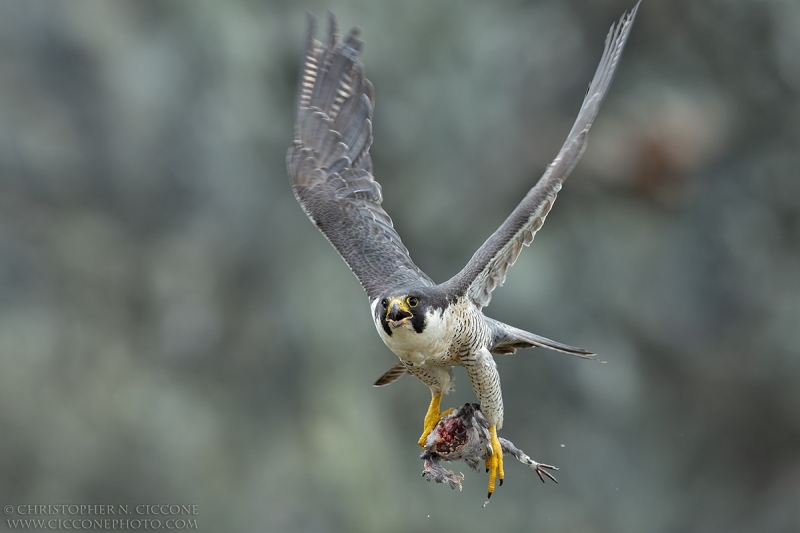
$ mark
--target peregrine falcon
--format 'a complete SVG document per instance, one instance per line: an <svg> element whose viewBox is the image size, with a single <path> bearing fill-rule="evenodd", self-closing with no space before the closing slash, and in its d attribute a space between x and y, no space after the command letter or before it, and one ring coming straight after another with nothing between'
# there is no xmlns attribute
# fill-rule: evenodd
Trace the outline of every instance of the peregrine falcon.
<svg viewBox="0 0 800 533"><path fill-rule="evenodd" d="M309 14L309 29L300 71L294 139L286 157L293 192L302 208L347 263L367 293L375 326L383 341L401 360L375 383L385 386L408 372L430 387L432 395L419 444L423 447L430 432L448 411L440 412L441 397L451 389L453 367L464 366L489 426L491 452L485 462L489 474L488 497L503 480L503 451L496 432L503 426L503 404L499 377L493 355L514 353L519 348L541 347L589 359L595 354L515 328L484 315L482 309L489 304L494 289L504 283L507 271L541 227L563 183L580 158L586 146L587 135L612 80L639 5L610 28L603 53L574 124L555 160L499 228L485 241L462 270L446 282L437 284L415 265L382 205L381 187L375 179L369 150L372 140L373 85L366 79L360 56L363 44L357 27L340 41L332 13L327 43L323 44L315 39L315 19Z"/></svg>

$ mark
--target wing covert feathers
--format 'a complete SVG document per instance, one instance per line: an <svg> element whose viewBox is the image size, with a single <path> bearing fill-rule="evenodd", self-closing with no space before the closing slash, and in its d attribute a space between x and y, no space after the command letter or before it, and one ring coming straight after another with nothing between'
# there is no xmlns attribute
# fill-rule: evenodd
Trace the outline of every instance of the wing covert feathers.
<svg viewBox="0 0 800 533"><path fill-rule="evenodd" d="M639 4L639 2L630 13L622 16L618 23L612 26L605 41L605 48L576 120L558 155L535 185L503 223L476 252L466 266L459 273L446 283L455 294L466 295L479 307L485 307L490 301L493 290L504 282L508 268L514 264L523 246L528 246L543 223L552 206L563 183L579 160L586 146L587 135L611 82L632 26Z"/></svg>
<svg viewBox="0 0 800 533"><path fill-rule="evenodd" d="M295 138L287 154L287 165L294 193L306 213L352 269L371 299L376 297L386 286L404 282L432 285L430 279L415 266L394 227L391 219L381 206L382 198L381 186L373 179L369 149L372 142L371 120L374 103L374 89L364 75L364 67L359 58L363 45L356 27L343 40L339 39L334 16L330 14L330 32L325 46L315 39L315 18L309 14L309 29L300 70L295 131Z"/></svg>

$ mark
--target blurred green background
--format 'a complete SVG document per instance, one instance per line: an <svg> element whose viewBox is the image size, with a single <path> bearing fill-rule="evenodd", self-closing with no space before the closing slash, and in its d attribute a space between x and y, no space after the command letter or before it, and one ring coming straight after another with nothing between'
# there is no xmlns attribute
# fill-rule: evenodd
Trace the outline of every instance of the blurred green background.
<svg viewBox="0 0 800 533"><path fill-rule="evenodd" d="M375 333L366 299L353 275L295 203L283 161L293 133L293 104L308 9L323 22L327 8L338 14L341 29L363 28L365 70L376 88L373 159L388 210L416 262L438 282L453 276L513 208L553 158L570 128L600 56L606 32L633 0L437 1L37 1L0 2L0 503L197 504L201 530L230 532L519 531L558 532L794 532L800 524L800 3L795 0L645 0L585 156L566 185L546 225L496 293L487 314L533 332L599 352L606 366L536 349L498 358L507 408L502 433L538 460L559 466L559 484L543 485L529 468L508 460L506 483L485 510L486 475L453 465L467 475L463 493L421 479L418 439L430 392L409 376L383 390L370 385L397 360ZM465 374L459 369L449 407L474 399Z"/></svg>

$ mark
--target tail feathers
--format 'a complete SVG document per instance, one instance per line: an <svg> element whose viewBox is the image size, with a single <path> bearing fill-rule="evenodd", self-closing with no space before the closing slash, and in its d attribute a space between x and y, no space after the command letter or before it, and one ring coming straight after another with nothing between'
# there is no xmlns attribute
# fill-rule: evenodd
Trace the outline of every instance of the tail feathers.
<svg viewBox="0 0 800 533"><path fill-rule="evenodd" d="M490 349L491 353L496 355L505 354L511 354L515 353L517 349L537 347L545 348L581 358L596 360L595 353L579 348L558 342L505 324L487 317L487 322L494 332L494 342Z"/></svg>
<svg viewBox="0 0 800 533"><path fill-rule="evenodd" d="M404 375L407 371L407 370L403 362L399 362L390 369L379 378L374 384L375 388L376 387L384 386L392 383Z"/></svg>

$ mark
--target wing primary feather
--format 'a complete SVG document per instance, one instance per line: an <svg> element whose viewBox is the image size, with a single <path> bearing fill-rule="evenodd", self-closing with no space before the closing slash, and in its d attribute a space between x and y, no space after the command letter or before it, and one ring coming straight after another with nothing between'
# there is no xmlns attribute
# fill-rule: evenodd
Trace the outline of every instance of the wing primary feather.
<svg viewBox="0 0 800 533"><path fill-rule="evenodd" d="M318 102L321 110L334 119L344 99L352 94L354 77L353 69L361 47L361 42L357 37L359 30L354 28L343 43L336 46L336 53L331 53L330 63L326 65L327 75L320 77L320 87L318 95Z"/></svg>
<svg viewBox="0 0 800 533"><path fill-rule="evenodd" d="M320 55L320 46L318 41L314 38L316 30L316 18L309 12L307 12L307 22L308 28L304 53L299 75L297 100L296 135L298 134L299 125L303 119L311 98L313 90L316 84Z"/></svg>

